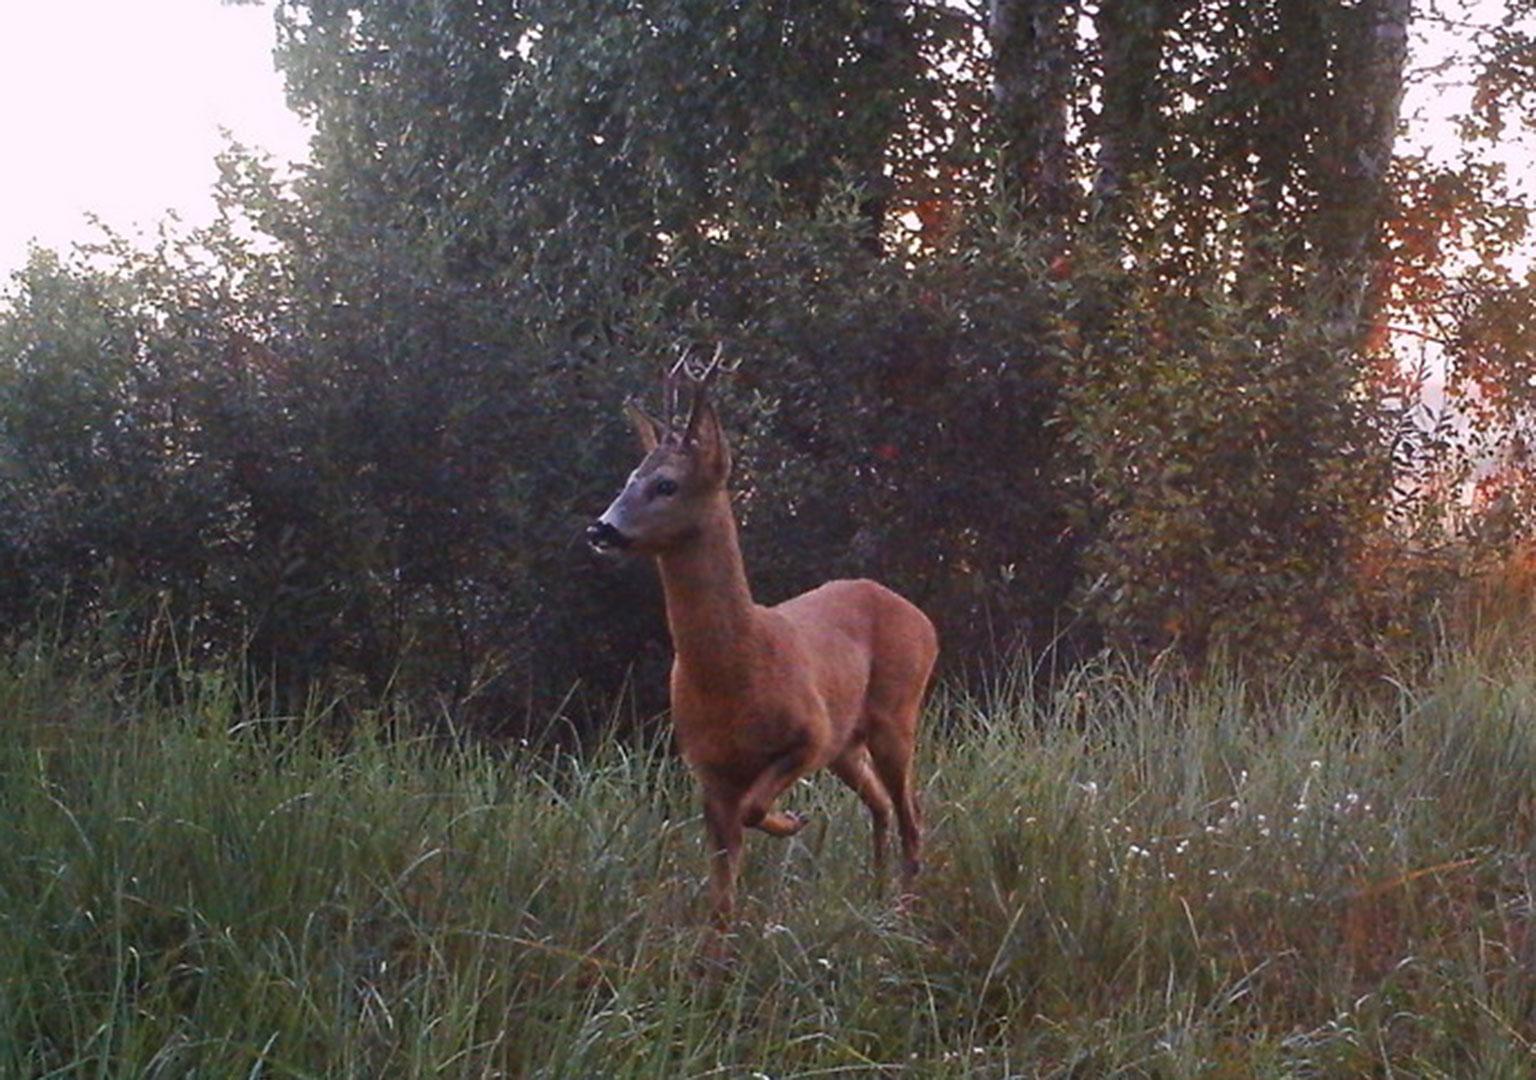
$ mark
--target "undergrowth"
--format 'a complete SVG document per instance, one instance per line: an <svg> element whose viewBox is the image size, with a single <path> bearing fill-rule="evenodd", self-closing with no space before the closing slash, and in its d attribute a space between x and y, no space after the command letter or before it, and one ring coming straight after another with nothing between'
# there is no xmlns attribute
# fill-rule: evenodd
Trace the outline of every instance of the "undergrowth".
<svg viewBox="0 0 1536 1080"><path fill-rule="evenodd" d="M175 691L62 661L48 650L14 655L0 673L0 1074L11 1076L1001 1077L1006 1076L1528 1076L1536 1069L1536 935L1532 934L1536 784L1536 662L1448 656L1414 685L1352 695L1313 678L1257 687L1238 680L1086 668L1043 694L1022 666L979 695L943 690L929 709L921 768L929 853L917 900L904 912L869 874L867 823L855 799L827 776L792 790L787 803L816 820L793 841L750 838L732 969L711 974L697 963L704 854L690 783L664 737L614 739L575 755L406 736L407 718L379 714L338 736L320 706L303 717L266 717L230 679L183 673Z"/></svg>

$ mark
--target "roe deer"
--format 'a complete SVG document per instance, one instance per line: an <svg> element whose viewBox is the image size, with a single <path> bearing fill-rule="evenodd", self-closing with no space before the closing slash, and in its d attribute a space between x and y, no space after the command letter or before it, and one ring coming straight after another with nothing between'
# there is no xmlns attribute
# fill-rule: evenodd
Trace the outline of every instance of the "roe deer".
<svg viewBox="0 0 1536 1080"><path fill-rule="evenodd" d="M803 816L771 807L795 780L826 767L856 792L871 812L875 871L883 873L887 830L894 812L901 838L903 896L920 868L921 822L914 786L913 759L918 718L937 654L936 631L922 611L890 590L869 580L835 580L773 607L756 605L749 590L727 487L731 454L706 388L719 363L719 349L698 383L687 420L680 429L671 423L676 401L677 364L666 384L667 421L657 421L632 404L625 406L646 454L618 496L585 535L596 552L627 550L655 557L659 567L675 656L670 679L672 718L680 750L701 788L710 854L710 891L715 929L724 932L732 918L744 827L755 827L779 838L794 835L807 823Z"/></svg>

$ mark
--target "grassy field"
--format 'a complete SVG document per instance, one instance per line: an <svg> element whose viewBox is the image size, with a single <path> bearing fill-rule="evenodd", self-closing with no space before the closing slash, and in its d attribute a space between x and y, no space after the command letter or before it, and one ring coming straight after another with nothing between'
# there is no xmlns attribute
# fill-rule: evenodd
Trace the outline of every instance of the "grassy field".
<svg viewBox="0 0 1536 1080"><path fill-rule="evenodd" d="M703 842L688 780L661 737L557 757L387 738L388 719L338 749L321 715L280 724L263 718L217 677L186 678L175 709L44 656L13 658L0 673L0 1076L706 1077L1355 1076L1523 1077L1536 1074L1536 859L1536 664L1448 658L1412 686L1386 685L1365 705L1304 679L1268 693L1218 678L1201 684L1104 670L1082 674L1044 701L1017 675L980 698L942 692L931 708L922 768L930 854L917 903L903 914L869 877L864 812L830 777L794 790L789 804L817 819L793 841L750 837L734 970L702 978L694 959L702 913Z"/></svg>

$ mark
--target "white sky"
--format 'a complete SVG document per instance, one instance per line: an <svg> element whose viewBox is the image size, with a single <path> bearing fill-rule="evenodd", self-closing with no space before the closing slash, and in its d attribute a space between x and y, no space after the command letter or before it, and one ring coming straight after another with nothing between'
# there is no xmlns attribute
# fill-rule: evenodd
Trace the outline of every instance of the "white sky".
<svg viewBox="0 0 1536 1080"><path fill-rule="evenodd" d="M229 7L216 0L0 0L0 278L24 263L29 239L57 248L94 235L83 215L92 211L117 229L150 228L172 208L193 225L208 222L213 216L214 157L223 146L222 126L241 142L267 150L283 162L304 157L308 133L284 104L281 80L272 66L273 27L269 5Z"/></svg>
<svg viewBox="0 0 1536 1080"><path fill-rule="evenodd" d="M271 56L273 37L270 4L231 7L214 0L0 0L0 294L10 271L23 264L29 239L57 248L94 235L84 215L91 211L122 232L149 229L172 208L190 225L211 221L215 155L224 144L219 128L285 162L303 158L308 134L287 107ZM1412 89L1404 113L1410 124L1408 143L1440 142L1450 155L1452 134L1444 118L1467 101L1464 89L1421 83ZM1516 187L1529 195L1530 145L1502 147L1516 177ZM1428 48L1416 47L1420 64L1438 53L1465 50L1465 42L1439 35ZM1504 0L1478 0L1478 16L1487 19L1502 11Z"/></svg>

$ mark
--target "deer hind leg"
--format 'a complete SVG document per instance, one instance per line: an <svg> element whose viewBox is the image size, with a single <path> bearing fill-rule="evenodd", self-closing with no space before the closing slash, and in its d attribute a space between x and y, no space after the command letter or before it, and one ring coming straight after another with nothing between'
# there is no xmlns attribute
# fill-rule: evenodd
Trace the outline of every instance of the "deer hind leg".
<svg viewBox="0 0 1536 1080"><path fill-rule="evenodd" d="M873 863L876 874L883 876L886 862L887 837L893 810L893 801L884 784L876 773L869 750L862 744L847 751L830 765L831 771L858 795L870 811L873 830Z"/></svg>
<svg viewBox="0 0 1536 1080"><path fill-rule="evenodd" d="M894 809L902 846L902 882L904 890L910 890L921 864L922 823L913 780L913 765L917 708L913 707L904 714L872 716L869 726L868 744L874 770L887 792Z"/></svg>

